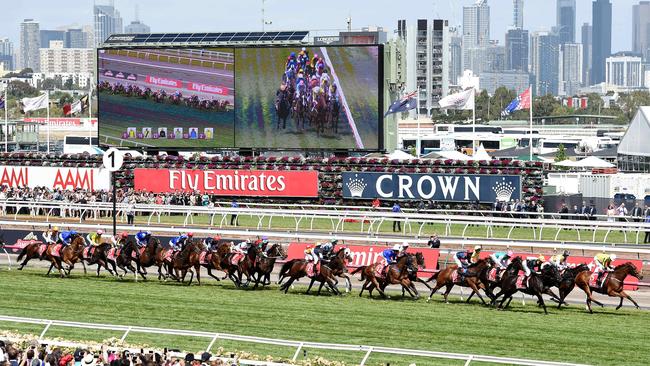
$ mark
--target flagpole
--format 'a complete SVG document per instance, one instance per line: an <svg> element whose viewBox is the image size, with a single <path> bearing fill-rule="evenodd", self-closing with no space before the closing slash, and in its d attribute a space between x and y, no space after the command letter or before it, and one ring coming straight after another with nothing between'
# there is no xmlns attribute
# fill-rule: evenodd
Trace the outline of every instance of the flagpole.
<svg viewBox="0 0 650 366"><path fill-rule="evenodd" d="M472 88L472 98L474 99L473 104L473 121L472 130L473 134L472 141L472 146L473 150L472 152L472 156L474 156L476 152L476 99L475 101L476 94L476 90Z"/></svg>
<svg viewBox="0 0 650 366"><path fill-rule="evenodd" d="M47 154L51 153L50 152L50 115L49 90L47 90L47 103L46 101L47 107L47 120L46 118L47 124Z"/></svg>
<svg viewBox="0 0 650 366"><path fill-rule="evenodd" d="M419 91L420 90L416 89L417 96L416 101L417 105L416 110L417 132L416 147L416 157L420 157L421 145L421 132L420 127L419 110L420 102L419 95Z"/></svg>
<svg viewBox="0 0 650 366"><path fill-rule="evenodd" d="M530 120L529 141L529 161L533 161L533 143L532 145L533 139L533 94L532 85L529 85L529 89L530 91L529 95L530 103L529 114Z"/></svg>
<svg viewBox="0 0 650 366"><path fill-rule="evenodd" d="M5 123L5 152L8 152L8 105L7 107L8 101L8 95L7 93L8 85L5 89L4 105Z"/></svg>
<svg viewBox="0 0 650 366"><path fill-rule="evenodd" d="M88 119L88 128L89 148L93 147L92 146L92 83L89 83L88 105ZM82 107L83 109L83 104Z"/></svg>

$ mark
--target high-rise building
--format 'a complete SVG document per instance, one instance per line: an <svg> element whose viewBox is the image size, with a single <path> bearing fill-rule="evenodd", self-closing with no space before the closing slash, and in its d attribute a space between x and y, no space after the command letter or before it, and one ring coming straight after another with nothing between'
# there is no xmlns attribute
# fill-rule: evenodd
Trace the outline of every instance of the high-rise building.
<svg viewBox="0 0 650 366"><path fill-rule="evenodd" d="M559 37L556 33L550 32L534 32L531 37L531 72L536 92L535 95L541 95L552 94L557 95L559 87Z"/></svg>
<svg viewBox="0 0 650 366"><path fill-rule="evenodd" d="M20 25L20 42L19 65L20 69L30 68L35 72L39 72L40 62L39 52L40 44L40 23L31 19L25 19Z"/></svg>
<svg viewBox="0 0 650 366"><path fill-rule="evenodd" d="M506 35L506 46L505 44L506 52L505 56L506 58L506 69L527 72L528 72L529 66L529 34L528 30L518 29L509 29Z"/></svg>
<svg viewBox="0 0 650 366"><path fill-rule="evenodd" d="M463 71L462 64L462 36L459 28L453 27L449 27L450 41L450 48L449 55L450 53L449 72L449 83L452 85L458 85L458 80L461 75Z"/></svg>
<svg viewBox="0 0 650 366"><path fill-rule="evenodd" d="M638 5L633 5L633 52L643 54L646 61L650 60L650 1L640 1Z"/></svg>
<svg viewBox="0 0 650 366"><path fill-rule="evenodd" d="M606 60L606 85L616 86L628 89L643 88L643 73L642 55L629 52L620 52L610 56Z"/></svg>
<svg viewBox="0 0 650 366"><path fill-rule="evenodd" d="M40 48L48 48L50 44L50 41L65 41L65 31L61 30L40 30Z"/></svg>
<svg viewBox="0 0 650 366"><path fill-rule="evenodd" d="M471 58L484 53L490 42L490 9L486 0L477 0L474 5L463 7L463 68L472 70L477 74L483 67L475 65L482 60L476 58L473 61Z"/></svg>
<svg viewBox="0 0 650 366"><path fill-rule="evenodd" d="M480 88L487 91L492 96L499 87L504 87L510 90L514 90L517 94L527 89L530 84L530 77L528 73L519 71L504 71L500 72L485 72L480 75Z"/></svg>
<svg viewBox="0 0 650 366"><path fill-rule="evenodd" d="M513 22L512 26L516 29L522 29L523 27L524 4L523 0L513 0Z"/></svg>
<svg viewBox="0 0 650 366"><path fill-rule="evenodd" d="M406 90L415 90L418 95L418 114L429 116L432 110L440 99L448 94L449 84L450 39L448 21L440 19L429 20L425 19L418 19L416 25L407 27L405 19L398 21L398 35L405 38L406 48Z"/></svg>
<svg viewBox="0 0 650 366"><path fill-rule="evenodd" d="M556 25L560 40L560 44L569 43L575 43L576 11L576 0L557 0L557 11L556 15L557 19Z"/></svg>
<svg viewBox="0 0 650 366"><path fill-rule="evenodd" d="M14 63L14 54L13 43L7 38L0 38L0 62L4 64L5 70L13 70L15 66Z"/></svg>
<svg viewBox="0 0 650 366"><path fill-rule="evenodd" d="M582 68L583 62L583 49L582 44L576 43L566 43L561 45L560 46L560 73L559 78L560 82L559 91L559 95L574 96L583 85L583 72Z"/></svg>
<svg viewBox="0 0 650 366"><path fill-rule="evenodd" d="M582 26L582 35L583 57L583 84L587 85L590 84L590 79L592 63L592 26L588 23L584 23Z"/></svg>
<svg viewBox="0 0 650 366"><path fill-rule="evenodd" d="M606 58L611 55L612 23L612 5L609 0L595 0L592 5L592 17L593 21L592 36L592 57L591 80L592 85L601 83L605 81L605 66Z"/></svg>
<svg viewBox="0 0 650 366"><path fill-rule="evenodd" d="M500 72L506 70L506 50L505 46L502 46L495 42L486 49L486 64L483 72Z"/></svg>
<svg viewBox="0 0 650 366"><path fill-rule="evenodd" d="M87 36L82 29L78 28L74 28L72 29L68 29L65 34L65 40L64 44L65 48L88 48L92 47L92 44L90 45L87 44Z"/></svg>
<svg viewBox="0 0 650 366"><path fill-rule="evenodd" d="M64 41L51 41L49 48L40 48L40 72L46 74L70 73L81 74L89 74L93 72L94 68L94 48L83 48L79 49L69 48L64 48Z"/></svg>
<svg viewBox="0 0 650 366"><path fill-rule="evenodd" d="M119 11L114 6L114 1L110 0L108 5L94 5L94 30L95 46L97 47L103 44L108 37L113 34L119 34L123 33L123 23Z"/></svg>
<svg viewBox="0 0 650 366"><path fill-rule="evenodd" d="M150 27L147 25L143 23L138 20L134 20L136 21L133 21L124 28L124 32L128 34L135 34L150 33L151 31Z"/></svg>

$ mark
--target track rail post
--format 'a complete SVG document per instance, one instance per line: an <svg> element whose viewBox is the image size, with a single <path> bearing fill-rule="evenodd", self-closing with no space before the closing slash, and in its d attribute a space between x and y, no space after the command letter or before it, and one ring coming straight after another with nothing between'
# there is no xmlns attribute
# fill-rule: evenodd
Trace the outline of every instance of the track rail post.
<svg viewBox="0 0 650 366"><path fill-rule="evenodd" d="M359 365L362 366L364 366L370 355L373 350L373 347L369 347L367 352L366 353L364 357Z"/></svg>
<svg viewBox="0 0 650 366"><path fill-rule="evenodd" d="M293 359L292 357L292 362L296 362L298 356L300 352L304 345L304 344L302 341L298 346L295 353L294 354Z"/></svg>
<svg viewBox="0 0 650 366"><path fill-rule="evenodd" d="M48 321L46 326L39 336L39 340L42 340L45 334L49 329L53 322L51 320L49 321Z"/></svg>
<svg viewBox="0 0 650 366"><path fill-rule="evenodd" d="M219 337L219 333L216 333L207 347L205 352L207 352L209 353L212 348Z"/></svg>
<svg viewBox="0 0 650 366"><path fill-rule="evenodd" d="M126 338L127 336L130 332L132 328L133 327L128 327L124 334L122 336L120 340L122 343Z"/></svg>

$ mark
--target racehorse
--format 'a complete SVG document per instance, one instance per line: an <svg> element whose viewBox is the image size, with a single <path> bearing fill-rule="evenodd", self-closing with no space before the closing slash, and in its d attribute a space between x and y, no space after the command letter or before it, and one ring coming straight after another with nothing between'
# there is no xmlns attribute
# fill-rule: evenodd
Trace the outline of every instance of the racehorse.
<svg viewBox="0 0 650 366"><path fill-rule="evenodd" d="M334 278L334 282L335 286L338 285L338 281L336 277L344 278L346 282L346 292L351 292L351 282L350 278L347 274L347 263L353 260L349 248L345 247L342 247L330 257L325 260L328 268ZM307 290L306 293L309 293L316 279L312 278ZM321 281L318 291L319 295L325 283L325 282Z"/></svg>
<svg viewBox="0 0 650 366"><path fill-rule="evenodd" d="M457 285L471 288L472 292L465 302L469 302L474 293L476 294L484 305L488 305L487 304L479 292L480 288L484 288L479 278L480 273L484 272L489 266L487 260L483 259L479 259L477 262L469 266L467 274L463 275L458 274L458 266L454 264L432 275L426 282L436 281L436 285L432 288L427 301L430 301L434 293L442 287L447 287L443 295L444 297L445 303L448 303L448 296L454 286Z"/></svg>
<svg viewBox="0 0 650 366"><path fill-rule="evenodd" d="M252 269L251 274L255 281L254 290L260 283L260 281L263 277L262 286L269 285L271 284L270 275L273 270L275 263L278 258L284 259L288 256L281 245L276 243L271 246L267 251L265 256L257 255ZM257 278L254 277L257 273Z"/></svg>
<svg viewBox="0 0 650 366"><path fill-rule="evenodd" d="M315 105L311 115L311 122L315 124L317 135L324 133L327 117L327 104L325 96L325 93L318 93L316 96Z"/></svg>
<svg viewBox="0 0 650 366"><path fill-rule="evenodd" d="M226 258L231 251L232 242L219 242L216 247L216 251L212 250L207 250L204 261L200 264L207 269L208 275L215 279L215 280L220 281L220 279L213 274L211 270L218 270L226 272L226 270L228 267ZM227 274L224 278L227 278Z"/></svg>
<svg viewBox="0 0 650 366"><path fill-rule="evenodd" d="M84 251L84 260L88 262L88 265L97 265L97 275L99 278L100 271L103 266L112 276L116 276L116 272L113 272L109 266L108 253L112 246L110 243L102 243L96 246L87 247Z"/></svg>
<svg viewBox="0 0 650 366"><path fill-rule="evenodd" d="M275 105L277 116L278 116L277 129L280 129L280 124L282 121L282 129L286 129L286 121L288 117L291 112L292 107L289 98L288 92L278 92Z"/></svg>
<svg viewBox="0 0 650 366"><path fill-rule="evenodd" d="M305 121L307 118L309 102L304 88L299 90L298 97L293 100L292 117L295 122L297 130L300 131L304 130L305 126Z"/></svg>
<svg viewBox="0 0 650 366"><path fill-rule="evenodd" d="M60 273L62 278L65 277L64 272L62 267L62 263L66 263L68 265L67 274L69 276L74 264L81 260L85 242L83 237L78 234L74 234L71 238L69 245L59 249L59 255L54 255L53 250L60 244L48 246L44 254L51 263L51 265L48 270L47 277L55 266ZM81 263L84 268L84 275L87 271L85 265L82 260Z"/></svg>
<svg viewBox="0 0 650 366"><path fill-rule="evenodd" d="M330 97L328 98L327 117L327 123L328 129L338 135L338 126L340 111L340 104L338 98L334 98Z"/></svg>
<svg viewBox="0 0 650 366"><path fill-rule="evenodd" d="M200 254L205 248L201 240L195 240L186 244L182 251L175 256L172 260L168 271L175 274L176 279L180 282L184 282L185 277L188 271L191 275L191 277L188 286L191 285L195 272L198 284L200 287Z"/></svg>
<svg viewBox="0 0 650 366"><path fill-rule="evenodd" d="M22 270L27 263L32 259L37 259L40 257L39 250L41 246L47 246L49 245L41 242L36 242L27 245L22 249L16 261L19 262L24 258L23 262L19 266L18 270Z"/></svg>
<svg viewBox="0 0 650 366"><path fill-rule="evenodd" d="M522 259L516 256L508 266L503 274L500 287L500 291L493 298L492 303L495 304L498 298L503 295L503 298L499 304L499 308L504 309L503 304L508 301L505 307L507 307L512 299L512 297L516 292L520 291L526 294L536 296L538 300L538 304L542 306L546 315L548 312L542 296L544 292L545 286L541 277L534 272L527 278L523 278L522 287L518 286L518 282L521 281L519 271L523 271Z"/></svg>
<svg viewBox="0 0 650 366"><path fill-rule="evenodd" d="M308 276L307 269L308 262L304 259L297 259L299 260L288 261L283 265L279 274L280 278L286 277L290 278L287 282L281 285L280 290L286 293L293 282L303 277L307 276L316 281L322 282L326 282L331 291L336 295L340 295L340 292L336 286L336 280L331 270L326 263L320 263L320 270L312 276Z"/></svg>
<svg viewBox="0 0 650 366"><path fill-rule="evenodd" d="M564 303L564 299L568 296L575 286L575 282L576 278L581 272L585 271L589 271L589 267L584 263L579 265L574 268L566 268L563 273L560 283L558 287L559 291L559 300L558 309L560 309L562 304Z"/></svg>
<svg viewBox="0 0 650 366"><path fill-rule="evenodd" d="M589 271L583 271L578 274L575 280L575 285L583 290L587 296L586 302L589 312L593 313L591 306L591 301L602 307L603 304L595 300L592 295L592 292L606 294L611 297L620 297L620 302L616 309L622 308L623 299L629 299L639 310L639 305L624 290L624 281L628 274L640 280L644 277L638 271L635 265L630 262L618 266L611 272L607 273L605 280L602 286L597 285L590 287L589 280L593 272Z"/></svg>
<svg viewBox="0 0 650 366"><path fill-rule="evenodd" d="M147 244L143 250L139 250L138 253L139 254L135 260L137 271L142 277L145 281L147 273L146 268L150 267L157 264L156 258L159 253L164 250L163 246L161 244L159 239L151 236L148 240ZM159 269L159 279L161 275L162 265Z"/></svg>
<svg viewBox="0 0 650 366"><path fill-rule="evenodd" d="M359 294L360 298L364 290L368 290L371 298L372 296L372 290L376 288L382 297L387 298L384 290L388 285L395 284L399 284L409 292L410 296L415 298L419 298L419 294L410 278L411 274L417 271L417 265L424 265L424 256L419 252L414 255L408 253L398 258L397 263L390 265L386 268L380 262L372 264L368 266L362 266L353 271L351 274L361 273L361 281L365 281ZM383 275L378 275L378 271L385 272Z"/></svg>

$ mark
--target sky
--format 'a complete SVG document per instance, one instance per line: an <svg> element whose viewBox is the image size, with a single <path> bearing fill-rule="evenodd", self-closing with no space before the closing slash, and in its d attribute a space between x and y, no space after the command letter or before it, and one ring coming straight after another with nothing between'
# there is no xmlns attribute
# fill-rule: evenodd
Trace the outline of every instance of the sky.
<svg viewBox="0 0 650 366"><path fill-rule="evenodd" d="M338 0L316 1L258 0L115 0L115 5L121 13L125 25L135 19L135 4L139 6L140 21L152 27L152 32L168 32L173 33L192 32L259 31L262 27L262 2L265 6L266 19L273 23L266 26L266 30L324 30L345 29L347 17L351 17L353 29L369 26L382 26L391 36L398 19L407 19L407 23L420 18L438 18L449 19L451 25L462 25L462 6L472 4L476 0ZM0 0L0 25L0 38L9 36L18 51L20 22L26 18L33 18L41 23L41 29L52 29L69 24L92 25L92 0ZM612 52L631 50L632 6L639 0L613 0L613 29ZM525 0L524 27L530 31L549 30L556 22L555 0ZM512 0L488 0L491 13L491 38L503 43L505 33L512 20ZM580 43L580 26L585 22L591 22L591 0L577 0L576 41ZM96 0L100 3L108 0Z"/></svg>

